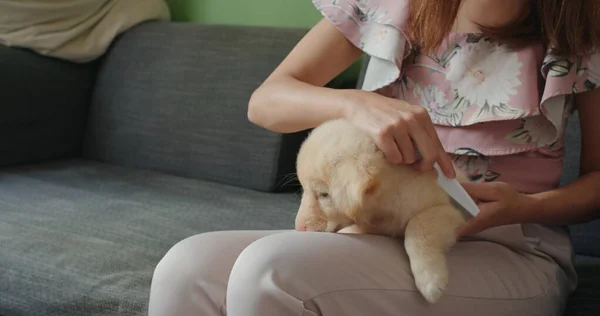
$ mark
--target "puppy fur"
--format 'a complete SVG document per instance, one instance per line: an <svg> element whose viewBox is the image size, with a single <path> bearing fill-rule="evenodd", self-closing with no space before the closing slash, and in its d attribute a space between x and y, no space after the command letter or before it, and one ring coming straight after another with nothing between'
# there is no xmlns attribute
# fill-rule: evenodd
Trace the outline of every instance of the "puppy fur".
<svg viewBox="0 0 600 316"><path fill-rule="evenodd" d="M303 231L366 234L374 234L395 237L404 237L404 242L417 288L428 302L435 303L443 294L448 284L448 271L444 254L456 243L456 230L465 223L465 217L452 203L450 198L437 183L437 172L433 170L426 172L419 171L408 165L394 165L389 163L369 135L343 119L328 121L314 129L302 145L297 158L297 174L303 189L302 199L296 218L296 230ZM460 174L456 177L461 182L467 182L466 178Z"/></svg>

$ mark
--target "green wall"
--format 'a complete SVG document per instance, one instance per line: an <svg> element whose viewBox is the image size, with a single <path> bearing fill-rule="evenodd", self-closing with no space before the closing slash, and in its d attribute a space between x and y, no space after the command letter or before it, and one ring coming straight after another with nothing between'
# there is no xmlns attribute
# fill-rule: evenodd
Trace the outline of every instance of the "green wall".
<svg viewBox="0 0 600 316"><path fill-rule="evenodd" d="M170 6L173 21L180 21L213 24L223 24L255 26L310 28L318 22L322 17L313 5L311 0L167 0ZM340 88L355 88L362 60L360 60L331 82L329 86Z"/></svg>
<svg viewBox="0 0 600 316"><path fill-rule="evenodd" d="M310 27L316 23L321 17L320 13L313 6L311 0L168 0L172 11L173 19L177 21L190 21L214 24L226 24L268 26L293 27Z"/></svg>

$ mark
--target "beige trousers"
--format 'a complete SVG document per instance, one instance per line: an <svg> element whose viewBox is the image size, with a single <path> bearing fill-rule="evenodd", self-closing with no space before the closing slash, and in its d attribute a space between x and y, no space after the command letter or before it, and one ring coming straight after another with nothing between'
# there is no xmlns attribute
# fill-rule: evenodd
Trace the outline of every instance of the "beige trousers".
<svg viewBox="0 0 600 316"><path fill-rule="evenodd" d="M157 265L152 282L149 305L149 316L209 316L228 315L232 316L339 315L351 316L424 315L496 316L505 315L546 316L561 315L568 295L577 282L571 261L571 248L567 235L560 229L552 229L534 225L514 225L492 229L469 240L460 241L448 254L450 276L449 287L443 298L436 304L428 304L416 289L409 265L409 261L401 240L377 236L281 231L240 231L207 233L191 237L175 245Z"/></svg>

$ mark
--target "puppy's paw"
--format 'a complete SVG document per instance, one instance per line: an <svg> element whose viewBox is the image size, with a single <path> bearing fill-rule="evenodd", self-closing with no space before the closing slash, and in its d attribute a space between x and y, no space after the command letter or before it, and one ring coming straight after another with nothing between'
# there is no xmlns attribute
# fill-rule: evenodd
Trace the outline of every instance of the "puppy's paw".
<svg viewBox="0 0 600 316"><path fill-rule="evenodd" d="M418 289L425 299L430 303L434 303L438 301L442 296L446 289L448 284L448 274L447 270L443 269L424 269L419 272L414 274L416 285Z"/></svg>

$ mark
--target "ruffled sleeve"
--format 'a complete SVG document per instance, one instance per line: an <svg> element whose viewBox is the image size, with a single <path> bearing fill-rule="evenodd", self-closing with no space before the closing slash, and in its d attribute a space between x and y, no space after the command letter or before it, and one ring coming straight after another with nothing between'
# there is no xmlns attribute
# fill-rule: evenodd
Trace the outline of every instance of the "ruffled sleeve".
<svg viewBox="0 0 600 316"><path fill-rule="evenodd" d="M600 83L600 53L583 56L573 56L569 58L555 56L550 54L546 55L541 69L542 75L545 80L545 84L541 100L541 110L544 115L552 124L557 132L556 139L561 137L565 127L566 122L573 110L575 105L573 96L578 93L589 91L597 88Z"/></svg>
<svg viewBox="0 0 600 316"><path fill-rule="evenodd" d="M408 0L313 0L314 5L324 17L334 24L349 41L370 56L369 66L365 75L362 90L374 91L387 86L399 78L402 61L404 57L407 40L404 32L408 15Z"/></svg>

